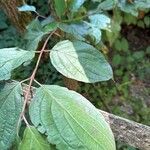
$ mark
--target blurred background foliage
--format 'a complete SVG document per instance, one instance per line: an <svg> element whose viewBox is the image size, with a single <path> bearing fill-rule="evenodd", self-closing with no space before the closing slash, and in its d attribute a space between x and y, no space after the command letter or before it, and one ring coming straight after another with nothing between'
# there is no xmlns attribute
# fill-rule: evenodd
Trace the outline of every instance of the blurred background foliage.
<svg viewBox="0 0 150 150"><path fill-rule="evenodd" d="M114 73L114 79L107 82L103 82L92 84L86 84L80 83L78 91L92 102L96 107L111 113L142 123L146 125L150 125L150 58L150 9L146 8L139 11L137 16L137 10L128 7L124 7L124 5L117 5L119 6L111 10L108 9L106 13L112 18L112 32L106 31L102 33L103 39L103 44L99 49L105 54L109 61L112 66ZM8 47L19 46L21 42L20 36L2 11L0 11L0 48ZM62 76L54 69L45 55L42 60L41 64L36 77L41 83L48 84L55 84L64 85L63 83ZM50 11L48 7L47 0L28 0L27 3L35 6L40 14L45 16L49 15ZM34 60L33 63L29 66L19 68L15 70L13 74L13 78L21 80L27 78L30 74L35 64ZM136 149L126 145L117 141L117 150L134 150ZM97 6L95 3L93 5L89 2L85 3L85 7L90 8ZM84 11L84 7L83 6L80 11ZM53 43L53 41L50 41L50 47ZM141 2L140 7L142 4L142 0Z"/></svg>

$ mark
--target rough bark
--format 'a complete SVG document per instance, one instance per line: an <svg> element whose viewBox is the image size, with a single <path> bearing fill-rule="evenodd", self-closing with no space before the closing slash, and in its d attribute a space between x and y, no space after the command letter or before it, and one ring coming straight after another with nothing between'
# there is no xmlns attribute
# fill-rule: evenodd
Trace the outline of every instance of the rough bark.
<svg viewBox="0 0 150 150"><path fill-rule="evenodd" d="M24 0L0 0L0 8L3 9L6 14L13 24L19 31L21 33L23 33L25 31L26 27L27 24L31 21L32 17L30 13L28 12L19 12L17 7L22 6L24 4Z"/></svg>
<svg viewBox="0 0 150 150"><path fill-rule="evenodd" d="M109 124L114 134L116 140L118 140L122 142L130 145L134 147L138 148L142 150L150 150L150 127L124 118L108 113L104 111L100 110L101 114L102 113L106 120Z"/></svg>

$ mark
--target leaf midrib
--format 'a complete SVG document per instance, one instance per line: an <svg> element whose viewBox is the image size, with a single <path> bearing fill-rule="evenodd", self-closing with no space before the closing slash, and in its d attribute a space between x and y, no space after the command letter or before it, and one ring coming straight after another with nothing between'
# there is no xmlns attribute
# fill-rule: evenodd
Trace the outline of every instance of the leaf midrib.
<svg viewBox="0 0 150 150"><path fill-rule="evenodd" d="M53 98L58 105L69 114L72 119L86 132L84 133L87 133L97 144L101 146L101 143L100 143L91 136L88 132L88 131L83 128L80 124L68 111L58 102L57 101L54 96L50 94L48 89L46 89L43 85L42 87L48 94L49 95L52 97L53 97ZM51 92L51 91L50 90L50 92Z"/></svg>

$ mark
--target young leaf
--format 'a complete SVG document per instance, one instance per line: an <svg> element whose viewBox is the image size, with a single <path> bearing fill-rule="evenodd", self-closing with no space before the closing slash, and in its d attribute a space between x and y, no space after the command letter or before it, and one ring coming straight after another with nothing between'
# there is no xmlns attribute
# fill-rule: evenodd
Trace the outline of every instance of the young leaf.
<svg viewBox="0 0 150 150"><path fill-rule="evenodd" d="M89 36L92 38L95 43L96 44L100 42L101 38L101 33L100 29L97 28L93 26L94 25L85 21L83 22L78 23L74 24L76 23L72 24L63 24L63 23L59 25L59 28L65 32L70 34L74 36L77 39L82 41L86 41L86 37Z"/></svg>
<svg viewBox="0 0 150 150"><path fill-rule="evenodd" d="M1 82L0 87L0 150L6 150L10 147L12 143L15 139L17 130L17 125L18 121L21 111L23 103L23 99L21 95L23 94L22 91L21 84L18 82L7 83Z"/></svg>
<svg viewBox="0 0 150 150"><path fill-rule="evenodd" d="M73 0L71 3L70 10L73 12L79 11L78 10L82 5L85 1L86 0Z"/></svg>
<svg viewBox="0 0 150 150"><path fill-rule="evenodd" d="M88 27L88 29L87 34L92 38L96 45L97 44L100 42L101 38L101 33L100 29L96 27L92 24L85 21L84 22Z"/></svg>
<svg viewBox="0 0 150 150"><path fill-rule="evenodd" d="M44 139L40 133L39 133L35 127L31 126L30 126L26 128L24 132L23 139L19 146L19 150L51 150L50 144L45 140L47 139Z"/></svg>
<svg viewBox="0 0 150 150"><path fill-rule="evenodd" d="M18 7L18 10L21 11L31 11L36 12L36 8L33 6L31 6L26 4L20 7Z"/></svg>
<svg viewBox="0 0 150 150"><path fill-rule="evenodd" d="M50 32L56 30L58 26L58 23L56 22L52 22L47 25L45 25L43 30L45 31L43 32Z"/></svg>
<svg viewBox="0 0 150 150"><path fill-rule="evenodd" d="M24 40L26 40L25 50L26 49L30 51L35 51L37 48L39 43L42 39L45 34L47 34L47 32L44 32L42 28L42 26L38 19L36 19L32 21L27 27L27 31L25 35Z"/></svg>
<svg viewBox="0 0 150 150"><path fill-rule="evenodd" d="M54 0L55 9L58 16L61 17L64 13L66 9L66 4L65 0Z"/></svg>
<svg viewBox="0 0 150 150"><path fill-rule="evenodd" d="M18 67L25 62L32 60L33 56L34 58L35 53L30 51L26 51L15 47L13 48L6 48L0 49L0 59L1 57L0 62L0 80L5 80L10 79L11 75L11 71L16 68Z"/></svg>
<svg viewBox="0 0 150 150"><path fill-rule="evenodd" d="M111 33L110 31L106 31L106 35L108 40L111 46L114 42L115 40L115 43L117 38L118 38L121 28L122 18L121 13L118 9L114 9L113 12L114 15L112 20L111 23L111 29L110 27Z"/></svg>
<svg viewBox="0 0 150 150"><path fill-rule="evenodd" d="M49 142L56 145L56 149L61 150L70 149L87 150L85 149L98 150L115 150L115 144L113 135L109 126L102 115L89 101L79 94L66 88L54 85L50 86L48 85L44 85L37 90L35 96L31 103L29 110L30 117L33 124L40 130L42 129L48 137Z"/></svg>
<svg viewBox="0 0 150 150"><path fill-rule="evenodd" d="M123 0L118 2L118 6L122 11L132 14L134 16L138 16L138 10L135 4L136 3L127 3L126 0Z"/></svg>
<svg viewBox="0 0 150 150"><path fill-rule="evenodd" d="M117 2L117 0L106 0L104 1L98 5L98 6L97 10L101 11L102 10L112 10L116 4Z"/></svg>
<svg viewBox="0 0 150 150"><path fill-rule="evenodd" d="M85 41L85 37L88 31L88 28L86 24L85 23L67 24L61 23L59 26L60 29L65 32L72 35L77 39L80 40Z"/></svg>
<svg viewBox="0 0 150 150"><path fill-rule="evenodd" d="M90 83L101 81L103 81L111 79L113 76L112 70L110 66L101 53L96 49L92 46L86 43L78 41L73 42L66 40L58 43L53 47L50 54L50 58L53 65L60 73L69 78L75 79L76 80L85 82Z"/></svg>
<svg viewBox="0 0 150 150"><path fill-rule="evenodd" d="M102 29L109 30L110 26L110 21L111 23L110 17L109 19L106 15L100 14L97 14L89 16L89 18L91 22L91 25L92 23L94 27L95 26L97 28Z"/></svg>

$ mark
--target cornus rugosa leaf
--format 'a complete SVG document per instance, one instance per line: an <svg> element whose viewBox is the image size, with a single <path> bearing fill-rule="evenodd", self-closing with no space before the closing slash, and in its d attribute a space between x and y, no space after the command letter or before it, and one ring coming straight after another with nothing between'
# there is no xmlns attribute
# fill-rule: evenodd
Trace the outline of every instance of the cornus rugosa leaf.
<svg viewBox="0 0 150 150"><path fill-rule="evenodd" d="M26 4L20 7L18 7L18 10L21 11L31 11L36 12L36 8L34 6L26 5Z"/></svg>
<svg viewBox="0 0 150 150"><path fill-rule="evenodd" d="M123 1L118 1L118 6L122 11L132 14L134 16L138 16L139 9L140 10L144 10L148 8L150 8L150 1L148 0L139 0L141 1L137 0L127 0L129 1L125 0L121 0Z"/></svg>
<svg viewBox="0 0 150 150"><path fill-rule="evenodd" d="M54 4L57 15L60 17L63 15L66 9L66 4L65 0L54 0Z"/></svg>
<svg viewBox="0 0 150 150"><path fill-rule="evenodd" d="M98 5L97 11L108 10L112 10L115 6L117 2L117 0L106 0L102 2Z"/></svg>
<svg viewBox="0 0 150 150"><path fill-rule="evenodd" d="M32 57L33 59L35 53L30 51L26 51L15 47L13 48L6 48L0 49L0 80L5 80L10 79L11 75L11 71L16 68L20 66L22 64L28 61L32 60Z"/></svg>
<svg viewBox="0 0 150 150"><path fill-rule="evenodd" d="M48 85L44 85L37 89L35 96L32 101L29 110L30 117L32 122L41 132L45 133L48 137L48 141L53 144L55 144L57 149L60 150L76 149L80 150L80 149L84 150L88 149L93 150L115 150L115 144L113 135L109 126L102 115L89 101L79 94L66 88L58 86L52 85L53 86Z"/></svg>
<svg viewBox="0 0 150 150"><path fill-rule="evenodd" d="M27 31L24 38L27 42L25 44L25 48L30 51L35 51L38 47L39 43L42 39L45 34L46 34L48 33L43 31L45 30L43 29L41 24L38 19L36 19L32 21L27 27Z"/></svg>
<svg viewBox="0 0 150 150"><path fill-rule="evenodd" d="M52 49L50 55L51 61L53 65L60 73L69 78L75 79L76 80L85 82L90 83L101 81L103 81L111 79L113 76L112 70L111 67L105 59L103 55L96 49L92 46L86 43L78 41L72 42L67 40L57 43Z"/></svg>
<svg viewBox="0 0 150 150"><path fill-rule="evenodd" d="M18 121L21 111L23 103L22 94L21 84L18 82L7 83L5 84L2 82L0 85L0 150L7 150L11 145L15 138L17 130L17 125Z"/></svg>
<svg viewBox="0 0 150 150"><path fill-rule="evenodd" d="M94 27L101 29L109 30L111 21L110 18L105 15L101 14L95 14L90 16L89 15L89 19L91 23L91 25L92 23Z"/></svg>
<svg viewBox="0 0 150 150"><path fill-rule="evenodd" d="M24 132L23 139L19 146L19 150L51 150L50 144L46 141L47 140L42 137L42 136L35 127L31 126L30 126L26 128Z"/></svg>
<svg viewBox="0 0 150 150"><path fill-rule="evenodd" d="M99 43L101 39L101 33L100 29L93 26L94 25L85 21L83 21L83 22L71 24L67 24L61 23L59 26L59 28L65 32L74 36L74 38L75 38L82 41L86 41L86 37L89 36L90 36L97 45L98 41Z"/></svg>
<svg viewBox="0 0 150 150"><path fill-rule="evenodd" d="M72 0L70 10L73 12L79 11L78 10L82 5L85 1L86 0Z"/></svg>

